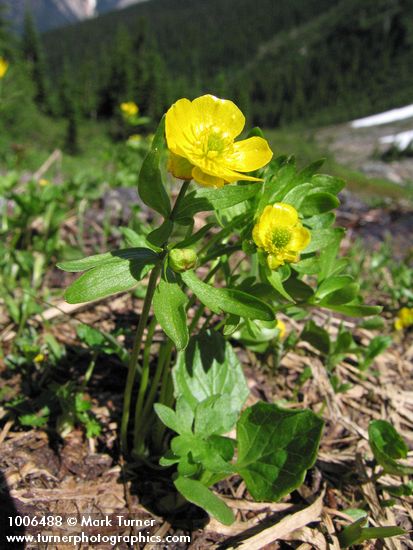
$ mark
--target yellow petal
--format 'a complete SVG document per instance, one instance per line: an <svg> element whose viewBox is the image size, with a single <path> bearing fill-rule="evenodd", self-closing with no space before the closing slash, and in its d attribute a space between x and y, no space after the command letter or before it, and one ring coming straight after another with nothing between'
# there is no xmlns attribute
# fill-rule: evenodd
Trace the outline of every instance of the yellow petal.
<svg viewBox="0 0 413 550"><path fill-rule="evenodd" d="M188 99L184 98L179 100L170 107L166 114L165 123L165 129L168 148L174 153L181 156L186 156L185 151L187 148L192 149L192 145L195 141L195 137L193 133L192 126L194 119L194 113L192 104Z"/></svg>
<svg viewBox="0 0 413 550"><path fill-rule="evenodd" d="M270 254L267 258L267 262L270 269L273 270L284 264L284 262L283 258L279 255L274 255Z"/></svg>
<svg viewBox="0 0 413 550"><path fill-rule="evenodd" d="M192 102L193 110L197 126L196 130L202 131L207 128L211 128L227 137L236 138L242 131L245 124L245 118L241 111L232 101L218 98L209 94L197 98Z"/></svg>
<svg viewBox="0 0 413 550"><path fill-rule="evenodd" d="M311 240L311 232L300 224L292 230L292 234L290 242L288 244L288 248L289 250L298 252L304 250L309 244Z"/></svg>
<svg viewBox="0 0 413 550"><path fill-rule="evenodd" d="M260 137L251 137L251 138L234 143L232 153L225 155L224 160L227 166L234 170L242 172L248 172L256 170L266 165L272 158L273 154L266 140Z"/></svg>
<svg viewBox="0 0 413 550"><path fill-rule="evenodd" d="M193 165L185 158L177 155L171 152L169 156L167 170L171 172L173 176L179 179L186 180L192 180L192 175Z"/></svg>
<svg viewBox="0 0 413 550"><path fill-rule="evenodd" d="M211 187L222 188L225 183L224 179L211 175L205 173L198 167L194 167L192 171L192 178L198 183L202 185L207 187Z"/></svg>
<svg viewBox="0 0 413 550"><path fill-rule="evenodd" d="M273 210L273 221L276 226L281 227L290 227L295 225L298 221L298 214L295 208L289 204L283 203L276 203L272 206Z"/></svg>

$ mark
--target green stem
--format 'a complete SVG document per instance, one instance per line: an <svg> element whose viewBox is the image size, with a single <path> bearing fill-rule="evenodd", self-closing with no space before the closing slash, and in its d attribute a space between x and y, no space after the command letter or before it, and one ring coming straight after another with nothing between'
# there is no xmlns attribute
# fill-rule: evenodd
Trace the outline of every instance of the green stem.
<svg viewBox="0 0 413 550"><path fill-rule="evenodd" d="M127 436L131 402L132 394L136 373L139 354L142 342L143 335L147 322L153 297L156 287L158 276L161 270L162 263L160 261L153 269L150 276L142 311L135 336L133 348L130 358L124 396L123 411L121 425L121 447L124 454L127 454Z"/></svg>
<svg viewBox="0 0 413 550"><path fill-rule="evenodd" d="M168 340L167 346L161 347L159 354L157 367L153 378L150 390L148 395L135 433L134 450L135 455L141 455L143 448L143 444L148 430L151 426L149 421L155 399L158 386L164 371L169 365L173 344L171 340Z"/></svg>
<svg viewBox="0 0 413 550"><path fill-rule="evenodd" d="M135 411L134 436L134 440L136 440L139 429L139 425L145 396L147 390L149 379L150 350L156 326L156 317L154 316L151 321L149 326L143 354L143 364L138 396Z"/></svg>
<svg viewBox="0 0 413 550"><path fill-rule="evenodd" d="M190 180L186 180L188 181L184 181L182 185L176 200L173 208L169 217L169 219L173 222L178 211L178 209L186 193L190 183Z"/></svg>
<svg viewBox="0 0 413 550"><path fill-rule="evenodd" d="M81 389L85 389L90 380L93 373L98 355L99 352L96 349L93 353L92 359L85 374L84 379L81 385Z"/></svg>

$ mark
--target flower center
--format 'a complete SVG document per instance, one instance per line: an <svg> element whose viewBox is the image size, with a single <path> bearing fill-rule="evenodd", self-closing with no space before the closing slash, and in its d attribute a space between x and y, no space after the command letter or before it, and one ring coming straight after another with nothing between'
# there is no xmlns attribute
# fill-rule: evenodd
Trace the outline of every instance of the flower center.
<svg viewBox="0 0 413 550"><path fill-rule="evenodd" d="M271 238L273 246L277 249L281 249L285 248L291 239L291 232L289 229L285 228L277 228L273 230Z"/></svg>
<svg viewBox="0 0 413 550"><path fill-rule="evenodd" d="M206 156L209 158L216 158L224 150L225 146L225 141L222 136L218 132L213 132L208 135L206 146Z"/></svg>

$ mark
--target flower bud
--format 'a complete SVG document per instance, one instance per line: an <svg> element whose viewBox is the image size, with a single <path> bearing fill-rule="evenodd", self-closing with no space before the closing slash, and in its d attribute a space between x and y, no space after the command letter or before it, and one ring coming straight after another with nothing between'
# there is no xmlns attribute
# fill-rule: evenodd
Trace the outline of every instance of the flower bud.
<svg viewBox="0 0 413 550"><path fill-rule="evenodd" d="M173 248L169 253L169 266L173 271L178 272L182 272L193 269L195 268L197 261L197 256L196 252L192 249L185 249Z"/></svg>

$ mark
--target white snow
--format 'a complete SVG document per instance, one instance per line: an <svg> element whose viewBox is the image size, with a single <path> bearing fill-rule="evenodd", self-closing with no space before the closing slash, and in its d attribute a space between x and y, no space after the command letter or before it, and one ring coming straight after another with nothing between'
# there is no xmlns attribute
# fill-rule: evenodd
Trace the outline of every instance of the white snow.
<svg viewBox="0 0 413 550"><path fill-rule="evenodd" d="M360 128L373 126L390 123L396 121L402 120L408 118L413 117L413 104L400 108L393 109L385 112L363 118L355 120L350 123L352 128Z"/></svg>
<svg viewBox="0 0 413 550"><path fill-rule="evenodd" d="M405 131L392 135L385 136L380 138L380 142L386 144L394 144L397 148L401 150L405 150L413 141L413 130L408 130L410 131Z"/></svg>

